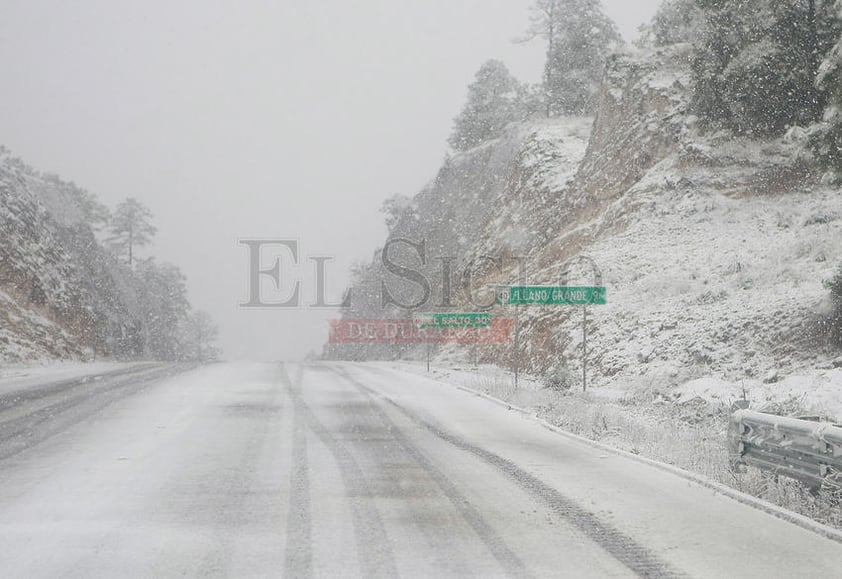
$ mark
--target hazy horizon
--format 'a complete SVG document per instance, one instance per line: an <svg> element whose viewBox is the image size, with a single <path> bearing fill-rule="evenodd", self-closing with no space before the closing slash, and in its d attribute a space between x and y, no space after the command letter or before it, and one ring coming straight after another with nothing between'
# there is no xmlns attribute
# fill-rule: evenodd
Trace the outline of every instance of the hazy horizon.
<svg viewBox="0 0 842 579"><path fill-rule="evenodd" d="M229 358L296 359L318 350L327 333L326 319L335 315L325 310L244 310L238 305L247 299L248 251L237 240L252 238L286 238L300 241L303 301L312 301L308 255L335 256L329 267L329 300L339 299L352 263L369 258L387 234L379 208L393 194L413 195L434 176L447 150L446 139L477 68L489 58L501 59L521 81L539 81L545 52L542 42L512 43L527 27L531 0L370 2L274 3L258 0L232 5L191 0L174 4L157 0L136 5L90 0L73 3L9 1L0 7L0 68L6 89L0 104L0 143L39 171L56 173L90 191L112 208L126 197L136 197L152 210L159 231L154 244L139 253L177 264L187 276L192 305L209 312L220 325L220 344ZM628 41L653 14L660 1L631 2L615 0L602 3Z"/></svg>

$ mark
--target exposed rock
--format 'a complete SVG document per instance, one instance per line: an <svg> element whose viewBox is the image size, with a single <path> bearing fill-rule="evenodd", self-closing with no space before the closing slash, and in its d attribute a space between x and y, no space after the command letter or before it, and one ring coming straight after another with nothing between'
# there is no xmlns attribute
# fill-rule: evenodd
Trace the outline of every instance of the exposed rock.
<svg viewBox="0 0 842 579"><path fill-rule="evenodd" d="M771 369L765 376L763 380L764 384L770 384L778 382L780 379L780 375L778 369Z"/></svg>

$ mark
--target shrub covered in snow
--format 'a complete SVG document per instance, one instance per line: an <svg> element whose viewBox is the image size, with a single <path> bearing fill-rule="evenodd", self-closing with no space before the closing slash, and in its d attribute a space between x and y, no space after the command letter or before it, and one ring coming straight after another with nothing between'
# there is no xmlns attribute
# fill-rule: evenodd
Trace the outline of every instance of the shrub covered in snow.
<svg viewBox="0 0 842 579"><path fill-rule="evenodd" d="M831 338L837 346L842 346L842 266L835 275L827 284L830 294L833 309L828 321Z"/></svg>

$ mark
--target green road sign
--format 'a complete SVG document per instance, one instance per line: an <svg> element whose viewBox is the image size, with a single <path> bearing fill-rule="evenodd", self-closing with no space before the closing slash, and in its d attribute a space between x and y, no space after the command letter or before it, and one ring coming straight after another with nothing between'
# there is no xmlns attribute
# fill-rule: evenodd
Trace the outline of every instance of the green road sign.
<svg viewBox="0 0 842 579"><path fill-rule="evenodd" d="M497 293L497 303L505 305L606 305L606 287L600 287L512 286L507 288L500 288Z"/></svg>
<svg viewBox="0 0 842 579"><path fill-rule="evenodd" d="M421 324L421 328L483 328L491 326L491 314L487 312L481 312L477 313L438 313L420 314L416 316Z"/></svg>

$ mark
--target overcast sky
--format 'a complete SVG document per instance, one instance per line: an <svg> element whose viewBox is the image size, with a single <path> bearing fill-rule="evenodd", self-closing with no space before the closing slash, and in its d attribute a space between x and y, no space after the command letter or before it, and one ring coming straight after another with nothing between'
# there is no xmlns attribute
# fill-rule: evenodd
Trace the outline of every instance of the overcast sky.
<svg viewBox="0 0 842 579"><path fill-rule="evenodd" d="M336 255L329 269L329 296L337 297L347 281L347 269L354 261L367 258L386 238L379 205L393 193L413 194L434 176L446 150L446 140L476 69L489 58L502 59L519 79L534 82L540 79L544 48L538 40L526 46L511 43L527 27L529 0L300 0L145 0L139 3L108 0L0 0L0 142L38 170L55 172L96 194L109 206L134 195L152 209L159 232L154 246L142 252L179 265L189 278L190 298L196 307L210 311L221 327L221 344L230 358L295 358L320 349L330 311L246 311L237 306L247 298L247 251L238 238L298 238L304 255ZM628 40L653 14L660 0L610 0L603 4ZM314 290L306 267L301 270L303 299L308 302Z"/></svg>

